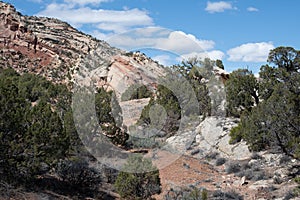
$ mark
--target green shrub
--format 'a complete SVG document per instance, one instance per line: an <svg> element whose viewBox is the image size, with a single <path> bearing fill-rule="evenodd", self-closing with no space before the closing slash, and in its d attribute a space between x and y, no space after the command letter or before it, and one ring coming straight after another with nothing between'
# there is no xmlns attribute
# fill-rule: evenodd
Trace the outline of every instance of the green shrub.
<svg viewBox="0 0 300 200"><path fill-rule="evenodd" d="M201 200L207 200L208 198L208 193L206 189L203 189L201 193Z"/></svg>
<svg viewBox="0 0 300 200"><path fill-rule="evenodd" d="M229 174L233 173L237 173L240 172L241 168L241 166L238 162L232 161L228 163L226 167L226 172Z"/></svg>
<svg viewBox="0 0 300 200"><path fill-rule="evenodd" d="M297 195L297 193L296 195L294 190L291 190L289 191L285 194L285 196L283 200L288 200L293 199L298 196Z"/></svg>
<svg viewBox="0 0 300 200"><path fill-rule="evenodd" d="M11 69L7 69L0 72L0 158L0 169L1 177L8 182L31 183L35 179L37 175L42 175L48 172L56 163L58 159L64 158L69 149L69 135L64 129L63 125L64 123L60 117L65 111L69 96L68 92L62 94L63 86L53 84L45 79L35 75L27 74L19 75Z"/></svg>
<svg viewBox="0 0 300 200"><path fill-rule="evenodd" d="M108 92L103 88L100 88L96 94L95 95L95 108L99 123L102 129L102 130L105 134L111 140L113 144L118 145L124 145L127 140L129 136L125 131L121 129L123 120L121 107L116 99L115 95L112 91Z"/></svg>
<svg viewBox="0 0 300 200"><path fill-rule="evenodd" d="M242 137L242 128L240 124L238 126L234 127L231 129L229 134L230 136L229 144L234 144L241 141Z"/></svg>
<svg viewBox="0 0 300 200"><path fill-rule="evenodd" d="M148 86L136 84L134 85L129 86L129 88L123 93L121 97L121 101L126 101L130 100L146 98L150 98L152 96L152 92L146 87Z"/></svg>
<svg viewBox="0 0 300 200"><path fill-rule="evenodd" d="M252 72L247 69L239 69L232 72L229 77L231 77L226 81L225 86L226 91L227 109L227 113L229 116L240 117L245 111L250 112L253 107L255 104L259 104L258 89L258 82Z"/></svg>
<svg viewBox="0 0 300 200"><path fill-rule="evenodd" d="M89 167L88 162L81 160L63 160L57 164L56 171L56 172L61 179L72 186L73 187L77 189L80 189L87 188L92 190L97 188L100 184L101 180L99 172L95 169Z"/></svg>
<svg viewBox="0 0 300 200"><path fill-rule="evenodd" d="M213 196L212 200L226 200L224 199L229 200L242 200L244 199L243 196L232 190L232 191L225 192L218 190L214 192L212 196Z"/></svg>
<svg viewBox="0 0 300 200"><path fill-rule="evenodd" d="M257 181L262 180L266 180L270 177L263 171L258 170L258 171L254 169L246 169L248 170L239 171L241 172L237 173L237 176L242 177L244 177L245 176L247 180Z"/></svg>
<svg viewBox="0 0 300 200"><path fill-rule="evenodd" d="M210 152L204 157L209 160L214 159L216 159L219 154L218 152Z"/></svg>
<svg viewBox="0 0 300 200"><path fill-rule="evenodd" d="M166 113L167 114L164 125L162 130L168 133L172 133L178 130L179 126L179 121L181 118L181 110L179 102L177 98L170 89L162 85L159 85L157 89L157 96L156 98L152 97L148 105L144 107L143 112L142 110L141 116L138 123L142 124L146 124L148 125L152 124L151 119L150 112L154 105L158 104L158 105L162 106ZM156 113L151 113L158 115L158 112L162 111L160 110L155 110Z"/></svg>
<svg viewBox="0 0 300 200"><path fill-rule="evenodd" d="M224 158L218 158L216 161L216 166L218 166L222 165L226 163L226 159Z"/></svg>
<svg viewBox="0 0 300 200"><path fill-rule="evenodd" d="M141 199L141 200L150 198L154 194L160 193L161 190L160 185L159 171L152 164L150 159L146 159L139 155L136 155L129 157L123 169L119 174L114 185L116 190L122 198L129 199Z"/></svg>
<svg viewBox="0 0 300 200"><path fill-rule="evenodd" d="M205 189L200 189L195 187L191 187L187 188L188 187L183 187L181 188L171 188L164 197L164 200L207 200L208 198L208 191Z"/></svg>

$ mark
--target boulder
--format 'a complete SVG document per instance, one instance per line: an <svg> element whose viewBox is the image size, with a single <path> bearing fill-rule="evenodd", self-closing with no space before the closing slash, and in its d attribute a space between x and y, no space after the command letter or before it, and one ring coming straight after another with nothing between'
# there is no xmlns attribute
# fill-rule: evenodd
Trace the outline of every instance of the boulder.
<svg viewBox="0 0 300 200"><path fill-rule="evenodd" d="M255 182L249 186L249 189L256 190L260 188L268 188L271 184L272 186L272 180L262 180Z"/></svg>
<svg viewBox="0 0 300 200"><path fill-rule="evenodd" d="M221 156L230 158L236 160L242 160L251 158L251 153L248 148L245 142L240 142L236 144L232 145L229 144L230 137L229 135L230 129L236 125L238 121L237 119L220 117L207 117L196 129L198 134L196 137L196 142L199 148L207 151L208 152L214 151L218 152Z"/></svg>
<svg viewBox="0 0 300 200"><path fill-rule="evenodd" d="M165 148L167 148L167 150L177 153L183 154L188 150L195 139L196 133L195 131L190 131L182 133L175 134L177 135L171 137L166 140L166 143Z"/></svg>

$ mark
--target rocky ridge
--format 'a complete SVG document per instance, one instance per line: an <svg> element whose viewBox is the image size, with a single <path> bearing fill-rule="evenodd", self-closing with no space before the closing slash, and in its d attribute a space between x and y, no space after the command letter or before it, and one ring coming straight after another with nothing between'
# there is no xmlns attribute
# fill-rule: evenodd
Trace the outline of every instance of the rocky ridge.
<svg viewBox="0 0 300 200"><path fill-rule="evenodd" d="M12 67L20 73L26 72L33 73L43 76L56 83L60 83L67 84L71 86L83 77L89 77L89 81L93 81L97 87L104 86L113 89L119 94L123 92L127 86L134 83L138 80L147 85L152 84L164 71L161 65L139 52L133 53L129 53L113 47L104 41L99 40L81 32L72 27L68 24L57 19L44 17L24 16L21 14L11 5L0 1L0 41L1 53L0 66L5 67Z"/></svg>

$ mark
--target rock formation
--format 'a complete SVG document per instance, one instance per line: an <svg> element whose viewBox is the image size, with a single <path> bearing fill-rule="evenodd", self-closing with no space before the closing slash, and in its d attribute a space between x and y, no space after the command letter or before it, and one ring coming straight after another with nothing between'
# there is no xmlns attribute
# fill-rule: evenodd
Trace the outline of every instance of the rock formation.
<svg viewBox="0 0 300 200"><path fill-rule="evenodd" d="M96 39L75 29L68 24L57 19L42 17L24 16L17 12L15 8L11 5L6 3L0 2L0 41L1 53L0 66L5 67L12 67L20 73L27 72L39 74L56 83L62 83L72 85L76 81L76 77L88 76L98 87L106 85L110 88L115 90L117 94L122 93L128 85L134 84L138 81L143 84L150 85L156 82L157 77L163 74L163 67L141 53L128 53L119 49L112 47L107 43Z"/></svg>

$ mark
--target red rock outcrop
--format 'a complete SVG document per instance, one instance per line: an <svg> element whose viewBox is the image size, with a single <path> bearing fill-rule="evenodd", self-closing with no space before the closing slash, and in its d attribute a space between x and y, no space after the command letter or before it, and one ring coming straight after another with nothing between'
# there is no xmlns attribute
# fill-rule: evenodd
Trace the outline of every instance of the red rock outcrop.
<svg viewBox="0 0 300 200"><path fill-rule="evenodd" d="M0 2L0 57L0 67L12 67L20 73L27 72L39 74L56 83L72 84L76 81L76 77L90 77L96 84L99 87L106 85L120 94L130 85L140 81L144 84L153 85L156 81L157 77L162 75L164 70L160 65L141 53L129 53L113 47L103 41L98 40L77 30L66 23L56 19L51 18L28 16L24 16L17 12L15 8L11 5L6 3Z"/></svg>

